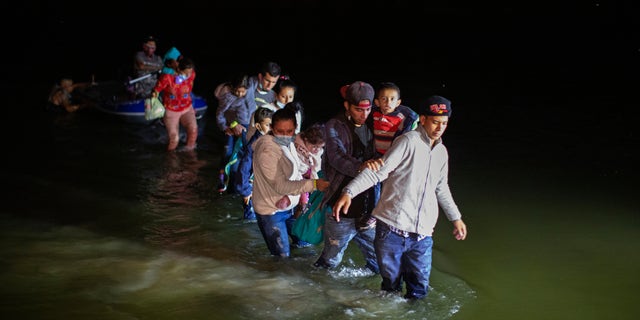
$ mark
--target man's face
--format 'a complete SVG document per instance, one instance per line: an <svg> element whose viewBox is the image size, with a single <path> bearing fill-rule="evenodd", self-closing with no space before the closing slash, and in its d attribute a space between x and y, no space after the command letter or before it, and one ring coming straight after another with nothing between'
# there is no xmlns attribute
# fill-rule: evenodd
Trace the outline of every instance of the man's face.
<svg viewBox="0 0 640 320"><path fill-rule="evenodd" d="M421 126L422 125L430 139L434 141L440 139L448 125L448 116L430 116L420 115L419 117Z"/></svg>
<svg viewBox="0 0 640 320"><path fill-rule="evenodd" d="M371 112L371 107L363 107L352 104L345 100L344 105L347 111L347 114L353 123L359 126L364 124L367 118Z"/></svg>
<svg viewBox="0 0 640 320"><path fill-rule="evenodd" d="M147 56L151 56L155 53L156 47L156 42L154 41L147 41L147 42L143 44L143 50Z"/></svg>
<svg viewBox="0 0 640 320"><path fill-rule="evenodd" d="M277 82L278 78L277 76L274 76L267 72L266 74L259 74L260 85L262 90L264 91L268 91L273 89Z"/></svg>

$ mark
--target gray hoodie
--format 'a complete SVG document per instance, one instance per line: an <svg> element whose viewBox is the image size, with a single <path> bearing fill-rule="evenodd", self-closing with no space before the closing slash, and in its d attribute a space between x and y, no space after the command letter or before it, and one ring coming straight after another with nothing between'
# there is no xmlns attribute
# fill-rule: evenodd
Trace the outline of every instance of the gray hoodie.
<svg viewBox="0 0 640 320"><path fill-rule="evenodd" d="M419 125L416 130L408 132L396 138L388 151L383 158L384 164L377 173L366 168L342 190L355 196L379 182L384 181L380 199L372 214L377 219L391 226L404 231L431 236L438 217L438 204L450 221L461 219L461 214L453 199L448 183L448 153L440 138L431 149L431 141L423 127Z"/></svg>

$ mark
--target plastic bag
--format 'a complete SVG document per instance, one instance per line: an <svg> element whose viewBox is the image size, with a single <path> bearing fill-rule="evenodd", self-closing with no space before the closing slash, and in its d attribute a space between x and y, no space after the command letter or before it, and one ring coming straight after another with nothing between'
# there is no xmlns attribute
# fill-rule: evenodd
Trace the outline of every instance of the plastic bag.
<svg viewBox="0 0 640 320"><path fill-rule="evenodd" d="M163 105L160 100L156 97L152 98L145 99L145 119L148 120L152 120L163 117L165 113L165 109ZM146 108L146 106L150 106L150 108Z"/></svg>

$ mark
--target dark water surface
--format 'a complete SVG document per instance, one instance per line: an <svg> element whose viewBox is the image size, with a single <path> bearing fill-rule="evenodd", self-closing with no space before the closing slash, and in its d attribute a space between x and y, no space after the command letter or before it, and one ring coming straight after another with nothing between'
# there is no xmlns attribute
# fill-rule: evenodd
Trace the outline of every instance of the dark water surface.
<svg viewBox="0 0 640 320"><path fill-rule="evenodd" d="M538 128L527 123L494 126L472 121L454 118L445 139L451 154L451 187L471 232L466 242L453 241L450 224L441 218L435 234L434 265L429 298L414 304L378 294L379 278L362 269L361 255L351 247L340 269L328 272L311 267L322 246L295 250L290 261L280 261L269 256L256 224L243 224L239 196L215 193L218 146L211 112L202 121L197 153L166 153L162 125L133 125L91 110L83 113L55 116L39 113L31 124L39 134L10 149L11 159L1 175L8 188L1 211L1 314L11 318L34 319L100 318L105 319L251 319L313 319L323 317L342 319L378 318L395 319L636 319L635 296L640 280L638 276L640 242L635 161L632 149L638 146L638 138L628 137L597 146L590 140L578 141L560 125Z"/></svg>
<svg viewBox="0 0 640 320"><path fill-rule="evenodd" d="M5 79L8 97L1 178L4 184L0 214L0 315L5 319L444 319L638 319L637 296L640 281L639 137L636 121L638 74L637 20L627 3L548 7L538 2L531 7L449 8L425 4L390 7L383 1L371 1L376 17L367 29L350 11L360 8L357 1L347 1L345 11L338 5L297 4L281 1L285 8L185 5L178 12L189 14L173 23L142 23L139 14L123 13L120 6L101 4L89 14L78 14L63 3L39 4L27 1L16 6L24 30L39 30L31 35L9 32L20 58L10 63ZM338 87L356 80L396 82L402 89L404 103L413 107L427 95L440 94L453 100L453 116L444 138L451 157L450 184L469 230L467 241L454 241L450 224L440 217L434 236L434 266L429 297L414 304L378 293L380 279L362 269L361 255L350 247L340 268L329 272L311 267L322 246L294 250L288 262L270 257L256 224L243 224L239 196L216 193L220 133L215 129L213 89L238 70L253 74L265 60L276 60L300 87L298 96L305 104L308 123L325 120L339 110ZM197 62L196 92L208 99L211 108L201 123L197 152L166 153L164 127L157 125L133 125L92 110L78 114L55 116L41 111L49 88L60 75L87 82L93 73L98 81L125 80L133 53L139 49L139 39L148 34L158 35L161 54L173 44ZM219 17L245 12L250 23L226 24ZM143 3L134 6L152 17L165 16L165 9L147 10ZM276 13L289 15L291 19L266 19ZM382 23L383 13L390 17L390 27Z"/></svg>

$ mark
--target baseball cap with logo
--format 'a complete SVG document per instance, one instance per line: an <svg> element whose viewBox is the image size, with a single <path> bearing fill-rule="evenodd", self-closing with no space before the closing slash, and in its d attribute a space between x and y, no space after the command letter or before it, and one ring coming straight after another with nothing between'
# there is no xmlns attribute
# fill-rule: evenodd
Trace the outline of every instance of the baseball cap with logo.
<svg viewBox="0 0 640 320"><path fill-rule="evenodd" d="M420 115L433 116L451 116L451 101L445 98L440 96L435 95L430 97L424 102L420 105L418 110Z"/></svg>

